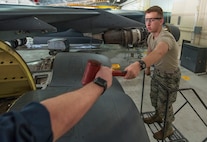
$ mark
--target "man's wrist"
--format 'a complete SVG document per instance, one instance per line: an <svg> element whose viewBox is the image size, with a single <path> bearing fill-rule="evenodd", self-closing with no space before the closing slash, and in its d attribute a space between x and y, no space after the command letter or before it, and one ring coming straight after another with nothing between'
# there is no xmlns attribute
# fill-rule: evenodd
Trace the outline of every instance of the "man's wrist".
<svg viewBox="0 0 207 142"><path fill-rule="evenodd" d="M146 63L142 60L138 60L141 71L142 70L146 68Z"/></svg>
<svg viewBox="0 0 207 142"><path fill-rule="evenodd" d="M102 95L104 93L107 88L107 81L101 78L102 77L99 77L95 78L93 82L97 85L103 88L103 90Z"/></svg>

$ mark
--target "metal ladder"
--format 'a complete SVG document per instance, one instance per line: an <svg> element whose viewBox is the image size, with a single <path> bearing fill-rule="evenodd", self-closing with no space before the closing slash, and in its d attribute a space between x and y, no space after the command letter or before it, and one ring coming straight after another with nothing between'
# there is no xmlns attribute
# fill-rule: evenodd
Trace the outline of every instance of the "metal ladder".
<svg viewBox="0 0 207 142"><path fill-rule="evenodd" d="M205 126L207 127L207 124L196 110L190 102L185 96L184 91L192 91L194 95L195 95L202 105L206 110L207 113L207 107L200 97L199 96L197 92L192 88L183 88L176 90L171 91L166 87L159 82L158 82L163 88L167 90L167 100L165 114L164 122L160 124L156 123L151 124L147 124L149 128L153 134L162 128L165 128L166 122L166 118L168 111L168 107L169 94L172 92L179 92L184 99L185 101L177 110L174 114L175 115L186 105L188 104L192 109ZM173 135L162 140L162 142L182 142L188 142L187 138L185 138L179 130L173 125L174 130L175 130ZM145 77L145 71L143 74L142 88L141 105L140 112L141 110L141 115L144 119L144 117L148 117L152 116L155 112L154 111L148 112L143 112L143 99L144 95ZM207 136L206 138L201 142L207 142ZM159 141L158 139L157 141Z"/></svg>

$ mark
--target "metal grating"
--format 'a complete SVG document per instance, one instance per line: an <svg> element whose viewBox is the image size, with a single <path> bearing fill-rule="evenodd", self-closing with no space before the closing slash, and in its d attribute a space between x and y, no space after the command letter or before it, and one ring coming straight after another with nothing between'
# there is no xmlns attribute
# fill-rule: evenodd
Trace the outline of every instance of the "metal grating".
<svg viewBox="0 0 207 142"><path fill-rule="evenodd" d="M188 142L188 141L177 128L173 125L174 130L175 130L173 134L174 135L172 135L168 137L164 140L160 140L160 141L167 142ZM153 134L157 132L158 131L163 127L164 123L155 123L151 124L147 124L149 128ZM149 112L143 112L142 115L143 118L148 117L149 117L153 116L155 112L153 111ZM158 139L157 141L159 141Z"/></svg>

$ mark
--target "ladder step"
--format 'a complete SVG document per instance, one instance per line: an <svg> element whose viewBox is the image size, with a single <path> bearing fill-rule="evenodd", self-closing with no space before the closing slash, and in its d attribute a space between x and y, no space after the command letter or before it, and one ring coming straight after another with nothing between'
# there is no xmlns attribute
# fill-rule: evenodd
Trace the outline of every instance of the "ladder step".
<svg viewBox="0 0 207 142"><path fill-rule="evenodd" d="M172 134L169 138L168 136L165 140L162 141L167 142L188 142L188 141L177 128L173 125L173 127L175 131L174 130L173 136ZM164 125L164 123L159 123L161 124L157 123L152 123L154 124L145 124L148 125L149 128L153 134L160 130ZM149 112L143 112L142 114L143 118L148 117L150 117L154 115L156 113L153 111Z"/></svg>

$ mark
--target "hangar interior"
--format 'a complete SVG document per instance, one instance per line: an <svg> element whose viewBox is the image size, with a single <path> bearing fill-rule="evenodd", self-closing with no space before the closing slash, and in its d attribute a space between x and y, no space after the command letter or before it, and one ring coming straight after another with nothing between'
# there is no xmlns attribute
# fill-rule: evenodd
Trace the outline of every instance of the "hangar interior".
<svg viewBox="0 0 207 142"><path fill-rule="evenodd" d="M207 104L206 87L207 77L206 73L207 69L206 65L207 55L206 51L207 43L207 28L206 24L207 20L207 1L203 0L194 0L190 1L182 0L169 0L165 1L161 0L150 0L146 1L140 1L139 8L144 8L154 5L158 5L162 7L166 11L171 12L170 22L180 28L181 36L178 42L180 46L180 65L182 73L182 79L180 87L181 88L191 87L195 89L205 104ZM177 114L174 124L189 141L195 141L197 142L202 141L206 141L207 132L207 127L197 121L200 121L195 117L195 114L189 106L185 108L183 108L181 112ZM143 76L141 76L133 83L139 84L139 88L135 91L130 89L128 82L124 82L123 79L120 79L124 85L123 85L125 89L130 92L127 94L136 94L136 96L133 95L138 107L141 108L140 102L141 98L140 94L142 93L140 88L144 86L141 83L143 79ZM203 69L199 71L191 68L194 64L193 61L192 56L198 53L204 51L204 54L200 56L200 59L197 58L199 61L204 60ZM197 105L198 109L202 110L200 114L204 113L203 118L206 124L207 117L206 112L206 108L202 104L197 102L198 101L193 94L192 99L190 96L189 100L193 105ZM145 84L147 83L145 90L145 97L149 97L149 89L147 89L150 82L147 82L151 79L145 77ZM178 107L178 103L182 102L182 97L179 93L178 98L175 107ZM144 103L143 107L145 107L146 111L151 110ZM186 46L190 46L193 47L186 52ZM191 93L187 91L188 92L182 92L189 97ZM187 57L191 57L190 62L185 62ZM151 141L155 141L152 137ZM134 92L139 92L138 94ZM203 128L202 130L199 128ZM150 102L146 103L149 104Z"/></svg>
<svg viewBox="0 0 207 142"><path fill-rule="evenodd" d="M136 10L143 11L147 8L153 5L159 5L166 12L171 12L168 22L179 28L180 32L180 38L178 42L180 49L180 54L178 58L180 59L180 66L182 74L180 88L185 90L178 92L178 97L176 102L174 105L175 111L178 111L175 116L174 128L177 130L177 134L171 139L167 139L163 141L172 141L207 142L207 93L206 89L207 77L207 10L207 0L132 0L128 0L120 4L122 10ZM150 82L151 78L148 76L144 76L142 71L141 74L136 78L132 80L126 80L121 77L116 77L122 86L124 90L132 99L141 113L154 111L151 105L149 94L150 90ZM121 65L121 69L123 69L128 65L133 62L146 55L146 50L143 48L129 48L124 51L120 45L100 45L107 49L111 48L116 50L105 51L100 53L110 58L111 63L117 63ZM34 70L32 63L34 61L49 57L48 49L44 47L41 51L37 48L28 50L21 50L22 48L17 49L17 52L21 55L32 71ZM151 142L156 142L152 135L153 133L159 126L149 126L145 124L149 137ZM54 1L40 0L37 5L54 4L61 4L67 1ZM46 85L50 83L50 79L46 81ZM117 51L117 49L121 49L121 51ZM49 72L47 77L51 75ZM33 72L34 77L36 72Z"/></svg>

